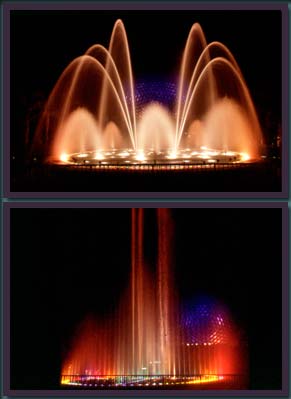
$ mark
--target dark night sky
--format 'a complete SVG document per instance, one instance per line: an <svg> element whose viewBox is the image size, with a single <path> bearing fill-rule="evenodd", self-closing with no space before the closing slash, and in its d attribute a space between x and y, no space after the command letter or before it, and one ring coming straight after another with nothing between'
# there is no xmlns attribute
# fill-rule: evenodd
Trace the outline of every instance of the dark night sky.
<svg viewBox="0 0 291 399"><path fill-rule="evenodd" d="M11 139L13 151L20 157L24 156L23 152L24 140L22 132L25 118L39 98L46 99L64 68L76 57L82 54L95 42L108 46L111 31L116 19L121 18L124 22L127 32L131 52L134 75L137 80L146 76L162 77L164 79L176 80L183 50L189 30L194 22L199 22L204 30L207 41L221 41L232 51L243 73L252 95L265 132L273 125L276 129L281 117L281 11L121 11L59 12L14 11L11 16Z"/></svg>
<svg viewBox="0 0 291 399"><path fill-rule="evenodd" d="M118 302L127 283L130 269L130 209L13 209L11 215L11 372L12 388L32 388L57 389L62 356L78 323L89 313L104 315ZM251 389L280 389L281 363L281 244L281 209L172 209L174 224L173 258L174 275L177 289L184 300L199 294L209 295L226 304L237 324L243 328L249 340ZM145 214L147 243L145 249L145 256L153 267L156 241L155 218L154 210L146 210Z"/></svg>

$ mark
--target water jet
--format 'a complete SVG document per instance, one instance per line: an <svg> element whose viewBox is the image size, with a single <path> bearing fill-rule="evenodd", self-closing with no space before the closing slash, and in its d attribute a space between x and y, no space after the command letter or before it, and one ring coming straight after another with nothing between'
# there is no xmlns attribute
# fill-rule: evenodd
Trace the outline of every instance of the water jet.
<svg viewBox="0 0 291 399"><path fill-rule="evenodd" d="M146 236L144 209L132 209L131 222L131 269L128 288L124 293L114 313L104 320L88 318L82 323L71 350L67 355L62 367L61 383L63 387L114 389L121 388L164 388L182 387L189 389L199 386L222 389L239 388L244 387L247 379L247 370L244 350L239 333L226 307L216 300L209 298L188 303L181 301L174 282L172 247L174 228L169 209L157 209L156 214L157 231L156 262L154 269L147 266L144 254L145 241L150 237Z"/></svg>
<svg viewBox="0 0 291 399"><path fill-rule="evenodd" d="M136 106L140 99L140 95L135 85L128 41L125 28L121 20L117 20L113 28L108 49L100 44L91 46L85 54L73 60L63 72L50 95L38 125L33 146L33 150L49 163L68 165L96 166L96 170L112 165L115 169L130 168L139 171L143 165L163 165L164 169L171 170L171 166L178 165L182 169L194 164L235 164L258 161L263 143L263 136L250 94L239 67L233 55L225 45L219 42L207 44L205 36L200 25L196 22L190 30L184 50L178 79L174 90L176 94L174 109L170 109L164 104L151 101L140 107Z"/></svg>

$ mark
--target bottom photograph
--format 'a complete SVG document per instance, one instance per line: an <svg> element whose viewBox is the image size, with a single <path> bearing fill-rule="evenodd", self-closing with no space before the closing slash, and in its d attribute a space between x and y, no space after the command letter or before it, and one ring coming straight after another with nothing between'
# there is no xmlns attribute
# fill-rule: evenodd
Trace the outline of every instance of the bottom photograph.
<svg viewBox="0 0 291 399"><path fill-rule="evenodd" d="M282 224L284 209L279 206L267 207L220 204L212 207L201 204L197 206L158 208L150 204L143 208L130 208L125 204L104 206L93 204L41 204L10 204L6 208L6 216L9 223L9 267L4 264L11 295L6 299L11 320L5 335L9 365L7 380L11 391L56 390L62 395L71 392L83 395L88 391L116 394L136 390L138 395L152 391L171 393L197 394L201 391L249 391L251 395L256 390L283 390L282 382L284 342L283 337L284 317L282 279L284 275L282 244L284 240Z"/></svg>

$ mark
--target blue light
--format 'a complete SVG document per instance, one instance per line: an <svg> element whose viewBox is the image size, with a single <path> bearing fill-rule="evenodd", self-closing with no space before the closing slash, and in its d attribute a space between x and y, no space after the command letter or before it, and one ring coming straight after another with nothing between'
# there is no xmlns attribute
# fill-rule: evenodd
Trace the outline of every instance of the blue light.
<svg viewBox="0 0 291 399"><path fill-rule="evenodd" d="M135 97L137 113L143 108L145 104L152 102L156 102L166 106L171 109L174 105L177 95L177 90L175 84L171 82L160 80L143 80L136 83L136 90Z"/></svg>
<svg viewBox="0 0 291 399"><path fill-rule="evenodd" d="M183 332L185 342L196 345L201 345L221 343L225 340L225 330L222 315L223 311L220 305L214 300L208 297L204 297L196 300L186 302L182 308L181 317L181 321Z"/></svg>

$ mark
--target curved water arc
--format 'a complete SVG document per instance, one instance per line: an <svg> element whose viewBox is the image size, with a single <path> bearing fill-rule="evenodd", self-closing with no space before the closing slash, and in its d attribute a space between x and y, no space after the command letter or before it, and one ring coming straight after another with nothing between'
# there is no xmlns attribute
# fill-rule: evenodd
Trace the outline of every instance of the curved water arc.
<svg viewBox="0 0 291 399"><path fill-rule="evenodd" d="M133 130L134 142L134 148L136 148L137 137L136 136L136 119L135 102L134 91L133 86L134 88L131 60L128 41L126 31L123 23L121 19L118 19L115 23L112 32L109 45L109 53L112 54L116 33L119 27L124 41L125 46L125 50L127 62L127 66L129 77L130 90L132 119Z"/></svg>
<svg viewBox="0 0 291 399"><path fill-rule="evenodd" d="M101 54L103 52L106 57L106 65L109 61L110 62L113 68L114 73L119 87L121 100L122 100L124 112L126 113L128 121L128 123L130 126L131 135L134 137L134 132L131 119L130 116L128 106L126 100L124 89L122 84L121 79L116 66L115 62L110 53L105 47L99 44L90 47L86 52L86 54L91 56L101 63L103 65L96 56L95 56L89 53L97 49L101 50ZM107 70L106 66L104 68ZM111 75L108 72L109 76Z"/></svg>
<svg viewBox="0 0 291 399"><path fill-rule="evenodd" d="M233 65L229 61L222 57L217 57L210 61L205 67L199 77L196 83L192 93L181 125L179 134L180 140L183 133L183 131L189 111L199 85L199 84L210 67L217 63L222 63L232 71L234 77L235 77L241 88L251 113L252 120L255 124L255 131L259 133L260 142L262 142L262 134L256 113L250 94L244 81L242 77Z"/></svg>
<svg viewBox="0 0 291 399"><path fill-rule="evenodd" d="M107 80L114 94L121 111L124 120L127 127L130 138L132 142L133 147L134 145L134 141L133 137L131 133L131 128L128 122L125 111L124 111L120 97L114 84L110 76L102 64L97 60L93 57L88 55L83 55L74 60L73 63L82 60L82 65L84 65L84 62L87 60L93 63L100 70L103 75ZM75 75L74 87L69 89L71 94L72 94L76 84L77 84L77 79ZM63 112L63 117L61 120L58 124L59 127L64 121L65 114ZM66 72L69 67L70 69L71 64L65 69L64 73ZM67 108L68 108L68 105L66 104ZM62 75L60 79L62 78L63 74ZM66 109L67 112L69 110L67 109Z"/></svg>
<svg viewBox="0 0 291 399"><path fill-rule="evenodd" d="M191 41L196 31L199 37L203 48L207 45L206 39L203 31L199 23L194 23L191 28L187 38L186 44L184 49L180 73L179 85L178 89L177 106L176 127L175 148L179 147L178 146L178 129L180 124L180 120L181 106L183 90L185 85L185 77L187 61L189 54Z"/></svg>
<svg viewBox="0 0 291 399"><path fill-rule="evenodd" d="M191 79L184 104L182 113L181 120L183 120L185 114L185 110L187 109L189 101L189 97L192 90L193 90L192 87L194 87L200 74L199 68L203 61L203 58L206 57L210 59L210 51L212 47L216 47L223 51L223 52L227 54L227 58L228 56L230 61L233 64L240 74L242 76L240 69L234 57L228 48L220 42L215 41L208 44L203 51L200 56L195 66ZM181 136L179 134L177 143L178 142L179 144ZM178 128L178 132L180 132L180 125ZM201 68L201 71L203 71L203 68ZM217 57L216 57L212 59L219 58Z"/></svg>

